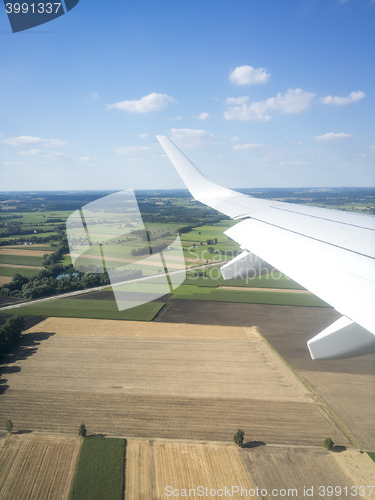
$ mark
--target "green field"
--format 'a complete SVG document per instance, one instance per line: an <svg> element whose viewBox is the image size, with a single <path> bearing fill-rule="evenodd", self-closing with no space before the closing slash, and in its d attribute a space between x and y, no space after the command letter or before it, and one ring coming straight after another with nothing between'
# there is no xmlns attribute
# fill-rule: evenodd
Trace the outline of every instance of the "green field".
<svg viewBox="0 0 375 500"><path fill-rule="evenodd" d="M194 271L188 271L184 285L195 285L201 287L208 287L215 288L219 286L242 287L269 288L303 290L303 287L283 274L276 271L252 278L224 280L221 275L219 266L213 266L204 270L201 270L206 272L206 276L202 277L194 276Z"/></svg>
<svg viewBox="0 0 375 500"><path fill-rule="evenodd" d="M375 452L367 452L367 453L374 462L375 462Z"/></svg>
<svg viewBox="0 0 375 500"><path fill-rule="evenodd" d="M34 276L40 272L40 270L38 269L17 268L7 267L1 267L1 263L0 266L0 276L13 276L16 274L20 274L25 277L30 278Z"/></svg>
<svg viewBox="0 0 375 500"><path fill-rule="evenodd" d="M182 285L176 289L172 298L175 299L182 299L206 301L232 302L239 303L246 303L276 305L302 306L321 307L330 307L328 304L312 294L280 292L265 291L235 290L229 290L206 287L202 287L191 285Z"/></svg>
<svg viewBox="0 0 375 500"><path fill-rule="evenodd" d="M151 321L162 308L165 304L162 302L151 302L129 309L119 312L115 300L77 299L69 299L60 299L52 300L36 304L30 304L17 308L2 311L2 314L6 314L10 315L14 314L35 316L89 318L98 319L129 320L132 321Z"/></svg>
<svg viewBox="0 0 375 500"><path fill-rule="evenodd" d="M6 255L0 254L0 265L3 264L27 265L34 266L42 266L42 263L43 257L30 256L18 255Z"/></svg>
<svg viewBox="0 0 375 500"><path fill-rule="evenodd" d="M91 436L83 439L78 459L70 493L69 500L122 500L124 490L125 474L124 474L126 455L126 439L107 438L100 436Z"/></svg>

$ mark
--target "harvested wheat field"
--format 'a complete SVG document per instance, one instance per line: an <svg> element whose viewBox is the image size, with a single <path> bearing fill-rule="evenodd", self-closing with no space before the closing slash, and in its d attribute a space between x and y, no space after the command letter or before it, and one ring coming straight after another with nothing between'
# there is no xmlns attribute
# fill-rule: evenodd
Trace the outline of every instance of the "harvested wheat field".
<svg viewBox="0 0 375 500"><path fill-rule="evenodd" d="M0 450L0 500L21 500L25 499L32 500L41 500L56 499L63 500L68 498L70 487L81 442L80 437L64 436L46 436L26 434L8 436Z"/></svg>
<svg viewBox="0 0 375 500"><path fill-rule="evenodd" d="M49 318L30 329L27 334L28 344L21 348L2 367L3 383L0 387L3 393L0 397L0 423L10 417L17 429L75 433L80 422L85 422L89 432L131 437L189 439L231 441L235 430L240 427L254 440L270 443L311 444L320 445L323 438L329 436L337 443L346 445L350 442L316 401L253 328L179 324L131 322L61 318Z"/></svg>
<svg viewBox="0 0 375 500"><path fill-rule="evenodd" d="M253 483L260 490L264 489L267 494L258 496L261 498L267 498L274 488L280 492L278 497L286 497L339 498L344 499L357 497L372 499L375 493L374 481L375 477L375 465L367 454L360 455L356 450L346 450L339 452L329 452L323 448L302 448L267 446L240 450L242 458ZM289 494L281 494L282 490Z"/></svg>
<svg viewBox="0 0 375 500"><path fill-rule="evenodd" d="M167 498L172 489L180 492L180 496L184 496L181 490L195 489L197 497L201 486L215 491L234 486L241 485L248 490L252 487L237 447L212 443L206 444L178 443L179 442L128 440L125 500L162 499ZM236 493L232 498L241 498Z"/></svg>
<svg viewBox="0 0 375 500"><path fill-rule="evenodd" d="M1 286L12 281L12 277L10 276L11 277L4 276L0 276L0 286Z"/></svg>
<svg viewBox="0 0 375 500"><path fill-rule="evenodd" d="M0 255L14 255L34 257L42 257L46 254L49 254L53 252L53 250L34 250L24 249L21 247L4 247L0 249Z"/></svg>

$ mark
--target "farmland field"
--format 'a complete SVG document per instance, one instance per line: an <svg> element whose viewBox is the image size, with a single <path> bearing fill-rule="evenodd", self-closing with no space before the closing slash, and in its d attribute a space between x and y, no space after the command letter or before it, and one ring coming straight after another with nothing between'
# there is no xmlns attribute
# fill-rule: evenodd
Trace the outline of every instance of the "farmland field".
<svg viewBox="0 0 375 500"><path fill-rule="evenodd" d="M1 311L2 313L10 315L14 314L40 316L50 316L76 318L88 318L105 319L143 321L151 321L164 306L164 302L150 302L133 308L120 311L118 309L116 303L113 299L107 300L103 300L83 299L84 295L78 299L74 298L58 299L40 303L25 305L13 309Z"/></svg>
<svg viewBox="0 0 375 500"><path fill-rule="evenodd" d="M374 490L370 496L371 489L360 490L361 486L375 485L375 464L371 464L371 459L365 455L360 455L356 450L349 450L338 452L328 452L323 449L294 448L292 447L278 448L270 446L241 450L241 455L249 473L256 485L270 492L273 489L295 490L299 494L279 495L284 496L323 498L353 498L357 496L362 498L373 499ZM309 489L313 494L303 496L304 488ZM327 487L338 488L333 493ZM348 490L345 495L345 486Z"/></svg>
<svg viewBox="0 0 375 500"><path fill-rule="evenodd" d="M136 500L156 498L166 498L165 492L167 486L180 490L203 486L217 490L226 486L230 488L234 485L241 485L248 490L253 486L249 480L246 470L242 462L238 448L231 446L216 444L198 444L160 441L130 440L128 443L125 500Z"/></svg>
<svg viewBox="0 0 375 500"><path fill-rule="evenodd" d="M44 268L41 266L21 266L1 265L0 263L0 275L6 277L4 276L12 277L16 274L20 274L23 276L30 278L35 275Z"/></svg>
<svg viewBox="0 0 375 500"><path fill-rule="evenodd" d="M295 306L326 307L331 307L319 298L311 294L297 294L292 292L288 293L288 290L282 292L276 291L268 291L266 287L261 291L246 290L248 291L241 290L242 287L234 289L203 287L191 285L182 285L175 290L173 295L173 299L228 302L241 303L266 304L278 305Z"/></svg>
<svg viewBox="0 0 375 500"><path fill-rule="evenodd" d="M0 252L0 264L13 264L20 265L37 266L41 266L43 258L42 255L38 256L29 256L29 254L23 255L19 255L16 251L12 254L4 254Z"/></svg>
<svg viewBox="0 0 375 500"><path fill-rule="evenodd" d="M64 500L68 498L69 490L81 442L81 438L70 436L45 436L29 434L9 435L0 449L0 499L5 500L27 500L54 499Z"/></svg>
<svg viewBox="0 0 375 500"><path fill-rule="evenodd" d="M127 436L222 440L232 440L233 430L242 427L251 439L274 443L320 444L323 437L330 435L335 442L345 444L350 442L284 364L273 352L254 329L246 328L189 325L161 323L125 322L63 318L50 318L28 330L28 343L12 356L7 357L2 369L6 379L1 386L0 422L10 417L17 428L58 432L74 432L81 421L85 422L89 432Z"/></svg>
<svg viewBox="0 0 375 500"><path fill-rule="evenodd" d="M125 440L121 439L105 438L101 436L89 436L84 439L80 451L76 469L69 496L69 500L120 500L123 498L125 457Z"/></svg>

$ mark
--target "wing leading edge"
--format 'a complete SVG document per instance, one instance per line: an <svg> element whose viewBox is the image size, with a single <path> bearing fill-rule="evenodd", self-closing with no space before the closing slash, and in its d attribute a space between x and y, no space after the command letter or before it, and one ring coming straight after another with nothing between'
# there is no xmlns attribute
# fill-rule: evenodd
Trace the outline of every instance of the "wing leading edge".
<svg viewBox="0 0 375 500"><path fill-rule="evenodd" d="M343 317L318 334L307 343L312 359L336 359L357 356L375 352L375 217L272 201L254 198L220 186L207 179L166 136L157 136L158 140L187 187L195 199L241 222L224 233L240 244L245 252L221 268L224 279L235 277L245 270L249 271L260 258L288 276L334 307Z"/></svg>

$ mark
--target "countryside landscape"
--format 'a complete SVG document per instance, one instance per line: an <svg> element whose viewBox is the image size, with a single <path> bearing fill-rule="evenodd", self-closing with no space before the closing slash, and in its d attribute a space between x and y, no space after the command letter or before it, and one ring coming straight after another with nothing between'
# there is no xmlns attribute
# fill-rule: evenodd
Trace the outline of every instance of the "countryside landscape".
<svg viewBox="0 0 375 500"><path fill-rule="evenodd" d="M0 192L0 499L159 499L186 496L218 496L229 487L233 498L242 498L241 487L247 491L247 497L374 497L375 467L374 398L375 354L341 361L311 361L305 342L340 316L326 303L276 270L264 269L256 276L224 281L220 274L221 265L242 252L223 232L236 222L193 200L185 190L135 192L147 233L157 248L168 248L179 234L182 242L187 278L170 293L140 306L118 311L107 268L103 274L94 270L98 263L94 258L85 271L73 267L66 234L66 221L72 213L109 192ZM375 190L369 188L247 190L245 193L276 200L351 211L359 213L375 214ZM114 264L141 259L147 240L136 232L107 249ZM24 333L10 335L10 317L22 316ZM241 448L232 440L238 428L245 432ZM147 277L135 269L128 271L127 279ZM332 452L323 447L323 439L330 437L334 444ZM87 433L77 434L83 422ZM202 484L208 490L198 495Z"/></svg>

